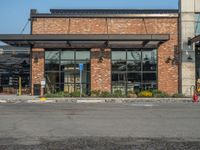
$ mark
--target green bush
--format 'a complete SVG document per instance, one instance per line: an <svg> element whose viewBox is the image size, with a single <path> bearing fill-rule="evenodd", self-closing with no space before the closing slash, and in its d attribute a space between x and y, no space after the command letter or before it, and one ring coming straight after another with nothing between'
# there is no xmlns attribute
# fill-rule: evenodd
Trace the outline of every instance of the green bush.
<svg viewBox="0 0 200 150"><path fill-rule="evenodd" d="M74 97L80 97L80 91L75 91L69 94L71 95L69 96ZM84 95L83 93L82 97Z"/></svg>
<svg viewBox="0 0 200 150"><path fill-rule="evenodd" d="M177 93L175 94L173 94L172 97L175 98L182 98L187 97L183 94Z"/></svg>
<svg viewBox="0 0 200 150"><path fill-rule="evenodd" d="M66 92L61 91L63 92L50 93L47 93L46 92L45 97L70 97L70 94Z"/></svg>
<svg viewBox="0 0 200 150"><path fill-rule="evenodd" d="M150 91L142 91L138 93L138 97L152 97L153 95L154 94Z"/></svg>
<svg viewBox="0 0 200 150"><path fill-rule="evenodd" d="M99 97L100 95L100 90L93 90L95 91L91 91L91 96L94 97Z"/></svg>
<svg viewBox="0 0 200 150"><path fill-rule="evenodd" d="M159 90L154 90L152 91L153 97L161 98L168 97L170 96L166 93Z"/></svg>
<svg viewBox="0 0 200 150"><path fill-rule="evenodd" d="M124 95L122 91L120 90L115 90L112 95L114 97L124 97Z"/></svg>
<svg viewBox="0 0 200 150"><path fill-rule="evenodd" d="M112 97L112 94L106 91L102 91L104 92L101 92L100 97Z"/></svg>

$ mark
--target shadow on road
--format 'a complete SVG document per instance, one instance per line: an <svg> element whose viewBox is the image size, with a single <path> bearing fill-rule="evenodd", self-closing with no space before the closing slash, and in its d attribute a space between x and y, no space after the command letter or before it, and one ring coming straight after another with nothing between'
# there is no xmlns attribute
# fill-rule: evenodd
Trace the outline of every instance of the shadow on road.
<svg viewBox="0 0 200 150"><path fill-rule="evenodd" d="M104 137L84 137L78 138L72 137L74 138L70 138L61 140L53 140L39 139L40 143L38 144L30 144L32 143L25 145L15 144L15 139L0 139L0 149L3 150L30 150L28 149L35 150L74 150L72 149L81 150L85 149L90 150L94 150L92 149L99 150L114 149L121 150L143 149L170 150L186 150L190 149L191 150L195 150L200 149L200 139L194 139L189 141L187 140L182 139L166 138L160 139L162 138L126 138ZM7 143L8 144L3 144L3 143Z"/></svg>

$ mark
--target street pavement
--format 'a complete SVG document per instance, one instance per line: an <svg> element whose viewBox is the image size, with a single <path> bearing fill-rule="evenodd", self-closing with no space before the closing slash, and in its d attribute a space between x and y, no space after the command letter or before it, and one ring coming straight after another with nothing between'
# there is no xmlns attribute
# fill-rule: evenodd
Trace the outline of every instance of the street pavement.
<svg viewBox="0 0 200 150"><path fill-rule="evenodd" d="M7 149L11 150L14 149L32 149L36 150L45 149L108 149L178 149L182 150L187 149L200 149L200 104L186 103L169 104L155 103L127 103L121 104L107 103L95 104L53 103L35 104L31 103L5 104L1 103L0 106L0 150Z"/></svg>

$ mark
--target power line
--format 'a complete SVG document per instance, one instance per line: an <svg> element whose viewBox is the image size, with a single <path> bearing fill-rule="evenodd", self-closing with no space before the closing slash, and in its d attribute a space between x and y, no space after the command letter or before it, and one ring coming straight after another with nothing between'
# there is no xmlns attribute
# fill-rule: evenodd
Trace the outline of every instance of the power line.
<svg viewBox="0 0 200 150"><path fill-rule="evenodd" d="M20 34L24 34L23 33L25 30L29 22L29 20L28 20L23 28L20 33Z"/></svg>

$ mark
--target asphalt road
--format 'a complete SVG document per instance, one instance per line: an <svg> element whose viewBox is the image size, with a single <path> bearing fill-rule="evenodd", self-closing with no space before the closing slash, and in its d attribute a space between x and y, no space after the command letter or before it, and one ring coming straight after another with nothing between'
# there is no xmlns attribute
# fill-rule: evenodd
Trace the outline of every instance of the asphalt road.
<svg viewBox="0 0 200 150"><path fill-rule="evenodd" d="M37 150L44 149L116 149L196 149L200 149L200 104L144 104L74 104L70 103L44 104L24 104L0 104L0 150L7 149L11 150L14 149L33 149Z"/></svg>

